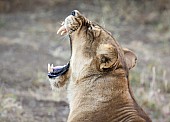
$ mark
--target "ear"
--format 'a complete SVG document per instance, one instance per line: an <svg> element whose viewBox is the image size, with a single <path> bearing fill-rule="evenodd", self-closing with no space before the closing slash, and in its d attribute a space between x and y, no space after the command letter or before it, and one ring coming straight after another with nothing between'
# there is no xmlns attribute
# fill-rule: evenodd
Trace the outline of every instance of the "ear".
<svg viewBox="0 0 170 122"><path fill-rule="evenodd" d="M95 37L99 37L101 33L101 29L96 27L92 27L93 32L94 30L94 35Z"/></svg>
<svg viewBox="0 0 170 122"><path fill-rule="evenodd" d="M136 65L137 57L132 51L126 48L123 48L125 58L126 64L129 70L135 66Z"/></svg>
<svg viewBox="0 0 170 122"><path fill-rule="evenodd" d="M105 70L113 67L114 65L115 64L116 64L118 57L118 53L116 48L109 44L102 44L98 47L97 51L97 55L99 67L100 71L104 71Z"/></svg>

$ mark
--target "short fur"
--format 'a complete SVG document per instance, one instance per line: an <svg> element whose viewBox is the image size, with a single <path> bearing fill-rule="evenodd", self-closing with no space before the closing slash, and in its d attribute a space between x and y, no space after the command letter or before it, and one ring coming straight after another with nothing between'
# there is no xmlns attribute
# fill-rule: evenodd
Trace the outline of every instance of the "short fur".
<svg viewBox="0 0 170 122"><path fill-rule="evenodd" d="M68 98L70 106L70 111L68 119L68 122L151 122L151 120L148 116L136 102L132 93L129 83L129 70L135 66L137 58L135 54L131 51L127 49L123 49L119 44L112 36L112 35L100 26L92 22L91 22L77 11L77 16L70 15L64 22L70 29L69 35L72 43L72 54L70 62L70 67L68 72L64 75L57 77L55 80L56 87L62 87L68 83L67 91L68 93ZM68 20L69 22L70 25L68 25Z"/></svg>

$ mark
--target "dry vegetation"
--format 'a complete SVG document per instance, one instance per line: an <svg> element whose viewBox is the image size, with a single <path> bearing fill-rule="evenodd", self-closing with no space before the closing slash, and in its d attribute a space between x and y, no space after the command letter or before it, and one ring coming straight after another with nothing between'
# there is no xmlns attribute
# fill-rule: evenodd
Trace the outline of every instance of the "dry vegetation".
<svg viewBox="0 0 170 122"><path fill-rule="evenodd" d="M68 15L71 10L78 9L92 20L97 22L112 32L115 37L123 46L134 50L138 57L138 64L130 73L131 84L136 98L139 103L155 122L170 122L170 61L170 0L140 0L142 1L128 0L106 1L100 0L90 1L82 0L67 1L51 0L47 2L46 0L21 0L0 0L0 58L1 56L0 65L0 121L5 122L20 122L18 121L27 122L65 122L68 112L68 105L63 101L67 102L64 91L60 94L51 92L50 85L47 80L46 73L47 63L53 63L57 65L65 64L69 59L70 52L68 39L56 35L56 27L59 27L59 23Z"/></svg>

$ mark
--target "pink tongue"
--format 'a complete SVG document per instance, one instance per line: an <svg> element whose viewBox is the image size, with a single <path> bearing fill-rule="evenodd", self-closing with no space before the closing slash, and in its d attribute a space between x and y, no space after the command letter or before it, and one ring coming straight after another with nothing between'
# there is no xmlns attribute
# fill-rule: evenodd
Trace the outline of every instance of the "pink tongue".
<svg viewBox="0 0 170 122"><path fill-rule="evenodd" d="M57 66L53 67L54 71L56 69L60 69L64 67L66 65L62 66Z"/></svg>
<svg viewBox="0 0 170 122"><path fill-rule="evenodd" d="M64 25L62 26L58 29L57 34L61 33L62 36L64 34L67 33L67 31Z"/></svg>

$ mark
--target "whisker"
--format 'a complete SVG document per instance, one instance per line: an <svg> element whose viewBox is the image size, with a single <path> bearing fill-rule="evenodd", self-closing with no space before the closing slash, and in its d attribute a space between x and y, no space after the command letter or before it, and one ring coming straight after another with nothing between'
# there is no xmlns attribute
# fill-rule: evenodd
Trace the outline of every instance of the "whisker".
<svg viewBox="0 0 170 122"><path fill-rule="evenodd" d="M66 36L61 36L60 39L61 40L63 41L66 40Z"/></svg>
<svg viewBox="0 0 170 122"><path fill-rule="evenodd" d="M67 34L63 36L63 40L68 40L68 34Z"/></svg>
<svg viewBox="0 0 170 122"><path fill-rule="evenodd" d="M61 25L62 25L64 21L60 21L60 22L57 23Z"/></svg>
<svg viewBox="0 0 170 122"><path fill-rule="evenodd" d="M104 28L105 28L105 23L103 18L103 16L101 21L103 21L101 23Z"/></svg>

